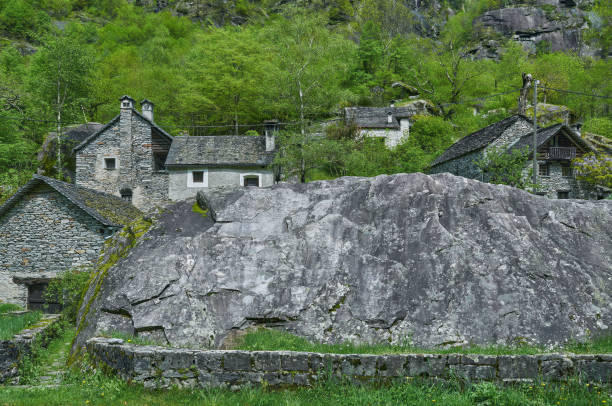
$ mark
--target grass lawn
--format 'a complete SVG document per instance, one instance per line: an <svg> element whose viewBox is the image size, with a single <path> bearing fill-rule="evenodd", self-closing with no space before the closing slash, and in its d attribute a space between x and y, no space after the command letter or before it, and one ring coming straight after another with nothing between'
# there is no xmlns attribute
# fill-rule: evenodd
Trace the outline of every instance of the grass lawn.
<svg viewBox="0 0 612 406"><path fill-rule="evenodd" d="M405 353L434 353L438 354L453 353L498 355L536 354L555 352L590 353L612 353L612 335L603 337L584 343L572 343L560 348L546 348L535 346L521 345L512 347L502 346L463 346L444 349L427 349L419 348L409 345L388 345L384 344L374 345L346 343L340 344L326 344L311 342L304 338L285 332L261 328L256 330L252 330L237 339L234 349L247 350L284 350L328 353L351 354L382 354Z"/></svg>
<svg viewBox="0 0 612 406"><path fill-rule="evenodd" d="M418 379L401 380L389 385L354 385L332 379L323 381L313 388L274 390L267 388L247 388L236 391L222 389L198 390L182 389L160 390L149 390L138 384L128 384L118 378L94 371L83 364L78 368L66 369L62 384L56 387L20 387L0 386L0 406L66 406L79 405L122 406L200 405L204 406L265 405L290 405L294 406L309 405L321 406L350 405L454 405L507 406L606 405L612 403L612 386L587 384L575 379L564 383L547 383L543 382L519 383L502 386L487 382L475 384L461 380L441 381ZM39 362L49 364L56 362L59 354L67 355L67 348L74 335L74 328L69 328L53 341L39 358ZM40 370L44 370L49 366L39 365Z"/></svg>
<svg viewBox="0 0 612 406"><path fill-rule="evenodd" d="M0 303L0 314L14 311L18 311L23 310L20 306L15 304L9 303Z"/></svg>
<svg viewBox="0 0 612 406"><path fill-rule="evenodd" d="M11 338L22 330L36 323L41 319L42 315L41 311L36 311L18 315L4 314L0 314L0 340L7 340Z"/></svg>

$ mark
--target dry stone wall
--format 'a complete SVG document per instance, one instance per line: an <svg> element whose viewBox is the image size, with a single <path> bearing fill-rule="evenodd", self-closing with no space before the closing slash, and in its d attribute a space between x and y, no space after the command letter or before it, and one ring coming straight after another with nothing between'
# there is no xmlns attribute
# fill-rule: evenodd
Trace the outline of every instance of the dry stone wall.
<svg viewBox="0 0 612 406"><path fill-rule="evenodd" d="M53 328L55 323L59 320L60 315L47 314L36 325L31 328L23 330L10 340L0 340L0 383L3 383L19 374L19 362L23 356L30 354L32 345L37 337L41 340L43 345L46 345L50 340L56 336L57 329Z"/></svg>
<svg viewBox="0 0 612 406"><path fill-rule="evenodd" d="M141 383L148 387L234 387L265 384L274 387L297 386L309 386L333 376L358 382L371 381L387 381L409 377L426 377L447 378L458 376L473 381L562 380L579 375L586 381L597 382L612 382L612 354L594 355L555 354L523 355L406 354L382 355L356 354L330 354L284 351L247 351L195 350L126 344L122 339L98 338L87 341L87 351L95 363L116 373L124 379Z"/></svg>

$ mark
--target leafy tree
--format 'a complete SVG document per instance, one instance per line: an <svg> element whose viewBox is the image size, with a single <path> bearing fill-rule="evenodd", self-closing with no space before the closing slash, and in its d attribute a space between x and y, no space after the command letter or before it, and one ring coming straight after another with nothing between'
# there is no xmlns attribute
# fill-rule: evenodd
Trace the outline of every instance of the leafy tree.
<svg viewBox="0 0 612 406"><path fill-rule="evenodd" d="M584 181L593 186L603 186L608 188L612 188L612 156L608 154L598 154L591 153L583 156L584 157L573 159L572 164L576 178L580 180Z"/></svg>
<svg viewBox="0 0 612 406"><path fill-rule="evenodd" d="M36 95L37 100L45 110L54 112L58 137L58 163L57 168L61 177L62 159L61 154L62 114L65 120L74 120L82 112L83 100L88 97L90 86L90 76L93 66L93 59L87 50L75 40L69 37L58 36L48 38L44 49L36 54L32 63L29 86L32 93Z"/></svg>
<svg viewBox="0 0 612 406"><path fill-rule="evenodd" d="M488 151L485 155L475 162L479 169L485 174L486 178L490 183L499 184L504 184L523 189L527 187L529 181L523 171L529 159L529 148L527 147L521 150L516 149L509 153L504 148L494 148Z"/></svg>

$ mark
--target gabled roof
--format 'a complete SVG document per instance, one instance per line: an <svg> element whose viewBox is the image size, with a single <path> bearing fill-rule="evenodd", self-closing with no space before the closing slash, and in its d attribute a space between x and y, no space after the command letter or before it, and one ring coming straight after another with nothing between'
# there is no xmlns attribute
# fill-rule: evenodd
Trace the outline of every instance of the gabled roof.
<svg viewBox="0 0 612 406"><path fill-rule="evenodd" d="M120 119L120 114L119 114L101 128L78 145L73 149L73 154L87 145L96 138L102 133L114 124ZM162 136L166 137L169 141L173 141L173 137L160 127L152 121L150 120L135 109L131 109L131 111L146 122L151 125L151 127L157 130Z"/></svg>
<svg viewBox="0 0 612 406"><path fill-rule="evenodd" d="M112 227L122 227L142 215L142 213L128 202L116 196L77 186L73 184L65 182L39 175L34 175L32 179L22 187L0 207L0 217L22 198L26 194L37 186L44 183L65 197L71 202L104 225Z"/></svg>
<svg viewBox="0 0 612 406"><path fill-rule="evenodd" d="M347 123L350 123L362 128L393 129L399 129L400 125L398 119L406 117L411 117L417 113L413 107L347 107L345 110L345 119ZM388 116L390 112L392 116L391 124L388 121Z"/></svg>
<svg viewBox="0 0 612 406"><path fill-rule="evenodd" d="M166 167L177 166L266 166L272 163L276 152L265 152L265 137L261 136L182 136L175 137L170 148L166 162Z"/></svg>
<svg viewBox="0 0 612 406"><path fill-rule="evenodd" d="M432 166L438 165L444 162L457 158L466 154L480 149L485 147L498 138L511 126L519 120L530 121L527 117L520 115L513 115L479 130L464 137L457 141L432 162Z"/></svg>
<svg viewBox="0 0 612 406"><path fill-rule="evenodd" d="M545 128L538 129L537 134L537 146L538 148L545 143L552 137L560 133L565 135L577 144L583 149L589 151L594 151L594 148L586 141L579 136L566 125L559 123L560 124L555 124ZM507 150L510 151L527 147L530 152L532 151L533 139L533 133L531 132L525 135L524 135Z"/></svg>

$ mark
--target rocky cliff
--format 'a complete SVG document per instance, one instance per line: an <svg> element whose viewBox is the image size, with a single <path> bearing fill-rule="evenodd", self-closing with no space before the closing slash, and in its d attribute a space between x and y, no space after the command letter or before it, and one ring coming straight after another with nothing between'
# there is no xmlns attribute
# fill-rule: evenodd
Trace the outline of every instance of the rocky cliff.
<svg viewBox="0 0 612 406"><path fill-rule="evenodd" d="M612 203L546 199L506 186L491 185L446 174L429 176L417 173L369 178L348 178L305 184L281 184L268 188L251 188L199 197L200 204L210 208L204 217L192 202L181 202L167 210L124 259L120 259L99 282L91 285L82 309L77 346L101 331L118 330L178 345L220 346L230 332L252 326L265 326L287 330L311 339L334 343L342 340L401 343L408 340L425 347L464 343L489 343L510 344L518 342L553 344L608 332L612 322Z"/></svg>

